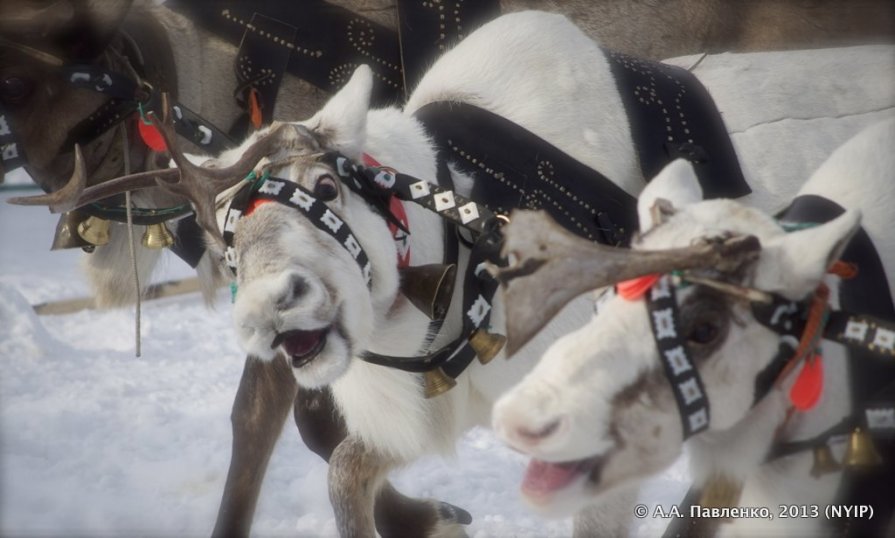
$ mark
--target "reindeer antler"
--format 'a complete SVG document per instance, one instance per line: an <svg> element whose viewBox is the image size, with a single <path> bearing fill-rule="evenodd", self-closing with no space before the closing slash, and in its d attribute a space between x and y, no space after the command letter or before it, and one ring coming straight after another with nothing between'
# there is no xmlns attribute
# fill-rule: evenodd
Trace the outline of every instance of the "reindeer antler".
<svg viewBox="0 0 895 538"><path fill-rule="evenodd" d="M46 205L54 213L66 212L123 192L159 186L172 193L187 198L195 209L198 224L223 245L223 239L215 217L215 199L217 195L243 180L254 168L260 160L274 152L284 133L285 123L271 130L256 142L249 146L237 162L229 167L211 168L192 164L177 147L177 138L170 113L166 113L163 121L159 122L154 113L149 113L150 118L154 125L159 128L172 158L179 167L154 171L147 171L115 178L97 185L86 187L86 174L82 153L79 146L75 145L75 162L72 176L65 186L55 192L36 196L10 198L9 203L21 205ZM162 110L169 111L167 94L162 94Z"/></svg>
<svg viewBox="0 0 895 538"><path fill-rule="evenodd" d="M588 241L565 230L542 211L527 211L515 210L503 231L505 240L502 254L518 261L506 268L489 267L490 271L505 289L505 307L507 314L507 356L512 355L551 320L567 303L584 292L648 274L696 268L715 267L721 270L729 270L756 256L761 247L755 236L739 236L721 241L659 251L640 251L605 246Z"/></svg>

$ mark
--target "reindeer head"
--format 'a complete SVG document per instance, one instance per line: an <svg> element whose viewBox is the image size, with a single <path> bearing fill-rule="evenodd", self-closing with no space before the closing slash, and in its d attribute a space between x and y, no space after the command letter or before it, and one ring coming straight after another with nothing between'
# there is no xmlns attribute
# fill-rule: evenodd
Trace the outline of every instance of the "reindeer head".
<svg viewBox="0 0 895 538"><path fill-rule="evenodd" d="M506 297L512 345L519 347L519 326L538 326L538 311L525 313L514 294L533 295L524 299L550 305L549 299L523 290L549 290L561 265L578 267L574 275L561 282L580 292L649 273L669 274L672 270L682 270L682 286L663 278L640 298L611 297L590 324L561 338L545 354L536 368L494 406L494 428L512 446L533 456L522 490L534 506L548 512L573 512L610 489L644 479L670 465L679 455L687 430L660 353L660 330L653 328L647 302L675 289L669 296L677 307L675 337L686 351L691 369L698 370L701 386L695 382L683 393L686 403L707 399L709 412L686 423L686 427L718 433L740 422L752 407L757 377L775 355L781 337L755 320L750 304L770 292L799 301L816 289L830 264L856 229L860 215L848 212L827 224L788 234L772 218L730 200L700 201L702 194L689 163L674 161L642 192L638 206L642 232L634 242L633 252L615 253L620 261L602 267L582 243L566 262L537 260L542 245L523 243L522 234L542 224L515 218L507 231L507 251L533 266L542 264L542 273L511 281ZM739 237L753 236L750 246L712 258L697 253L708 244L737 242ZM674 362L683 380L685 363Z"/></svg>
<svg viewBox="0 0 895 538"><path fill-rule="evenodd" d="M352 240L341 241L317 227L297 208L275 203L260 204L235 227L231 255L236 266L238 290L233 311L240 341L251 354L270 359L280 351L292 362L298 382L311 387L330 383L347 368L350 358L365 350L374 330L376 315L384 320L398 290L395 246L383 217L371 210L367 202L342 184L333 165L320 160L324 152L337 151L350 158L359 158L365 137L372 76L369 68L360 68L344 88L316 115L301 125L287 124L271 128L290 132L287 144L282 136L279 147L264 163L263 170L270 173L270 186L278 177L295 183L311 196L300 203L318 208L335 230L351 230ZM370 263L361 268L356 257L361 250ZM227 212L223 208L217 215L222 226Z"/></svg>
<svg viewBox="0 0 895 538"><path fill-rule="evenodd" d="M95 1L33 1L7 0L0 7L0 114L4 115L9 128L13 129L18 143L27 158L27 169L36 182L48 192L59 189L72 170L72 137L81 123L110 99L96 92L77 88L69 84L61 66L106 61L103 55L130 5L129 0ZM114 146L121 141L110 132L82 145L82 149L88 174L94 183L120 173L122 148Z"/></svg>

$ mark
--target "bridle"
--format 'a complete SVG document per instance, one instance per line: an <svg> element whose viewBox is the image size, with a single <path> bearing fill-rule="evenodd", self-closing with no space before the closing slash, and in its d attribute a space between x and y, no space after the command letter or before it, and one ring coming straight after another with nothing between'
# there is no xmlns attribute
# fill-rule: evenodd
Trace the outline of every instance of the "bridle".
<svg viewBox="0 0 895 538"><path fill-rule="evenodd" d="M331 167L342 184L358 195L388 222L403 229L404 225L393 211L393 199L416 204L436 214L445 221L470 232L473 238L469 263L463 282L463 329L456 339L435 351L417 357L398 357L366 352L361 357L368 362L412 372L427 372L440 368L449 376L456 377L477 354L470 344L479 330L486 330L497 282L484 271L484 262L500 263L500 228L507 218L453 191L422 179L398 172L391 168L358 163L337 152L328 152L316 157L318 161ZM241 190L232 198L227 210L223 235L226 246L225 260L235 276L237 267L236 252L233 246L238 221L245 215L246 209L254 199L270 200L296 210L319 230L335 239L355 261L368 287L373 285L374 276L368 257L346 222L304 187L287 179L265 176L257 178L252 175Z"/></svg>
<svg viewBox="0 0 895 538"><path fill-rule="evenodd" d="M822 283L812 295L802 301L794 301L777 294L752 290L750 302L754 320L780 336L778 353L756 377L753 407L800 364L813 362L821 339L832 340L849 347L862 349L883 356L895 356L895 323L870 316L855 314L840 310L832 311L829 302L829 289ZM620 289L637 289L623 297L629 300L646 298L653 338L659 350L665 375L671 384L683 426L684 440L708 428L709 404L702 380L679 331L680 323L677 307L676 288L689 282L687 272L673 274L651 275L618 284ZM804 412L815 404L792 391L789 395L794 406ZM846 278L854 274L856 268L835 264L830 271ZM707 284L707 279L696 277L692 284ZM739 298L747 297L746 288L740 288ZM737 289L735 285L724 283L722 289Z"/></svg>

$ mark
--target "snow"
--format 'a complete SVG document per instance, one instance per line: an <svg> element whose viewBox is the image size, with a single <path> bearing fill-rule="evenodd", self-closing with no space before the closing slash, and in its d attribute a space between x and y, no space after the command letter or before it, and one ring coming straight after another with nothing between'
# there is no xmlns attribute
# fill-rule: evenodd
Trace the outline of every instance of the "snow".
<svg viewBox="0 0 895 538"><path fill-rule="evenodd" d="M4 536L210 536L229 464L231 437L229 415L243 367L243 356L230 329L230 306L226 291L222 291L216 309L208 310L196 294L145 302L142 314L142 358L134 357L134 313L133 308L38 317L31 307L36 303L88 295L88 286L79 269L80 250L48 251L57 220L44 209L6 205L10 192L0 194L0 411L0 533ZM393 483L406 494L441 499L469 510L474 518L467 531L473 538L571 536L571 520L544 520L527 509L518 492L526 458L505 448L488 430L475 429L460 441L455 461L431 457L392 474ZM270 462L254 520L253 536L334 536L335 527L326 489L326 464L303 445L291 420L286 426ZM668 509L684 493L685 472L680 465L647 486L642 496ZM158 281L189 276L192 270L171 255L154 277ZM661 534L663 521L635 519L635 531L644 535ZM8 177L6 183L27 181Z"/></svg>

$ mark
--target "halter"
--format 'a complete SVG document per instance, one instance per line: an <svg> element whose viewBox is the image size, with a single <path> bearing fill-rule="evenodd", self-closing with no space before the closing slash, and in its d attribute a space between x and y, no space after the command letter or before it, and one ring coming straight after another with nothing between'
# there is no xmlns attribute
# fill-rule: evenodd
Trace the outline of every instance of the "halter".
<svg viewBox="0 0 895 538"><path fill-rule="evenodd" d="M474 240L463 284L463 329L456 339L435 351L422 356L399 357L366 352L361 357L368 362L418 373L427 372L438 368L451 377L456 378L477 355L469 342L478 329L487 328L497 283L484 269L484 262L499 263L500 227L505 218L452 190L406 174L396 172L391 168L359 164L337 152L329 152L320 157L318 161L329 165L343 184L357 194L388 222L409 233L399 215L394 215L392 198L414 203L439 215L444 222L464 228L473 234ZM373 274L366 254L347 224L321 200L296 183L286 179L263 177L259 180L252 177L228 205L223 234L227 248L225 259L235 275L237 261L233 244L237 223L245 214L247 206L257 199L271 200L296 209L318 229L334 238L355 260L368 287L372 286Z"/></svg>
<svg viewBox="0 0 895 538"><path fill-rule="evenodd" d="M852 312L845 309L831 310L828 291L822 283L811 295L797 302L776 294L766 294L768 302L750 300L753 317L758 322L780 336L779 350L766 367L756 376L753 406L799 364L804 364L789 394L793 407L787 417L795 410L808 411L817 401L823 389L822 358L817 351L822 339L836 342L865 355L849 360L851 374L869 366L867 362L885 363L895 357L895 321ZM805 451L827 446L832 438L849 434L860 428L879 439L892 439L895 434L895 381L890 378L879 380L874 389L855 392L852 413L812 438L794 441L775 441L764 461L769 462ZM865 231L858 230L840 260L829 270L843 278L840 291L854 282L853 277L863 271L871 282L885 281L885 272ZM811 220L820 223L845 211L834 207L830 201L808 195L795 199L804 206L793 205L803 213L807 206L824 208L832 212L821 219L816 214ZM664 536L685 535L696 521L683 518L669 525ZM867 503L859 496L866 492L862 489L850 492L840 489L836 502L846 504ZM696 505L700 492L692 487L681 506ZM817 224L800 222L780 222L785 230L798 229ZM656 278L651 275L619 286L620 296L623 288L638 288L637 282ZM888 288L874 290L886 296L882 303L888 303ZM865 526L858 525L858 533L869 532ZM870 311L884 315L878 305ZM891 461L889 475L881 476L884 483L891 476ZM641 283L639 287L651 286L651 282ZM865 301L858 306L869 308ZM845 527L856 526L850 521ZM803 220L807 215L797 213Z"/></svg>
<svg viewBox="0 0 895 538"><path fill-rule="evenodd" d="M841 311L830 311L828 289L823 284L808 298L801 301L793 301L776 294L770 294L771 303L752 302L752 312L756 321L781 336L779 351L768 365L756 376L754 405L764 397L781 379L801 362L810 360L821 339L831 340L853 348L862 349L884 357L895 357L895 323L870 316ZM653 337L658 347L665 373L671 385L683 423L685 439L707 428L709 415L709 406L705 396L704 385L680 335L676 296L677 282L686 281L686 275L650 275L618 284L617 293L628 301L646 297ZM793 401L800 396L790 393Z"/></svg>

